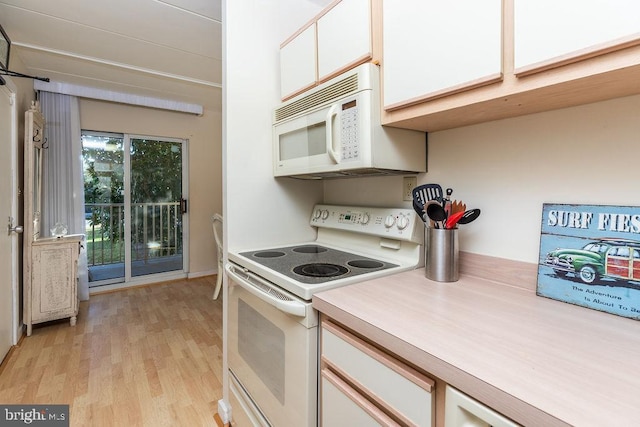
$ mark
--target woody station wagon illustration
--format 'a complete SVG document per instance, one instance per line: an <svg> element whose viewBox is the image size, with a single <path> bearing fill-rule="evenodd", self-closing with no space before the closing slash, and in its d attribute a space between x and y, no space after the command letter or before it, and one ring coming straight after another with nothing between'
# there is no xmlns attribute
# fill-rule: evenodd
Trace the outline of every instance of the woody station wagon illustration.
<svg viewBox="0 0 640 427"><path fill-rule="evenodd" d="M640 206L552 204L545 203L543 206L538 264L538 281L536 291L537 295L633 319L640 320Z"/></svg>
<svg viewBox="0 0 640 427"><path fill-rule="evenodd" d="M640 242L632 240L618 239L602 239L586 244L582 249L560 248L548 253L543 263L552 268L558 276L570 278L576 277L586 284L599 283L601 278L608 278L618 280L635 280L640 281Z"/></svg>

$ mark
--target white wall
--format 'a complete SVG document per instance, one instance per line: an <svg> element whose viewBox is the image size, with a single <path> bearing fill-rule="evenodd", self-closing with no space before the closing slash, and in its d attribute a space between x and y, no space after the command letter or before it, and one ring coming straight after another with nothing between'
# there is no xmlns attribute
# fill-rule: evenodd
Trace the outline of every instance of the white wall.
<svg viewBox="0 0 640 427"><path fill-rule="evenodd" d="M477 221L464 227L460 236L462 250L505 258L537 263L541 224L542 204L546 202L588 204L640 205L637 171L640 157L640 95L608 101L440 132L430 135L430 151L431 155L429 179L454 188L454 196L464 199L468 206L481 208L483 213Z"/></svg>
<svg viewBox="0 0 640 427"><path fill-rule="evenodd" d="M274 179L272 171L272 112L279 102L279 45L290 35L322 9L321 3L295 0L264 1L227 1L223 21L226 26L223 44L225 61L223 67L223 124L225 169L224 180L225 217L228 251L274 245L284 242L301 241L315 238L315 232L308 223L313 204L322 201L322 183L287 179Z"/></svg>
<svg viewBox="0 0 640 427"><path fill-rule="evenodd" d="M473 223L461 226L460 245L463 251L534 263L538 260L543 203L606 204L640 206L640 192L637 173L640 156L640 95L460 128L430 134L428 172L419 176L419 183L435 182L454 189L452 198L464 200L469 208L481 207L482 215ZM364 180L352 179L344 182L328 181L325 185L326 202L336 203L385 204L410 207L401 198L401 177L383 177Z"/></svg>

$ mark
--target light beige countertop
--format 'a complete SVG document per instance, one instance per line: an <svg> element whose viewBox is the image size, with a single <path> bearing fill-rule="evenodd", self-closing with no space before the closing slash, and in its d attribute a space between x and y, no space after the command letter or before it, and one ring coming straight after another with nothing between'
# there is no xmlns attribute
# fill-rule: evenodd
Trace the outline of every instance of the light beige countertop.
<svg viewBox="0 0 640 427"><path fill-rule="evenodd" d="M572 425L579 426L631 426L640 424L640 321L621 317L537 296L534 289L512 286L464 275L455 283L438 283L425 278L423 268L319 293L313 296L313 307L340 323L519 423L530 426Z"/></svg>

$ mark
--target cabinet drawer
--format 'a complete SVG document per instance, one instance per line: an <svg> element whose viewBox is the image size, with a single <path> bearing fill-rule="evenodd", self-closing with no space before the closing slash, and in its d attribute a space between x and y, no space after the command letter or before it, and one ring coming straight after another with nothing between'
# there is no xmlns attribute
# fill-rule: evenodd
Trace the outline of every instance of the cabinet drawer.
<svg viewBox="0 0 640 427"><path fill-rule="evenodd" d="M400 425L393 420L372 403L360 394L339 377L331 371L327 369L323 369L321 374L322 378L322 407L321 418L322 426L341 427L349 427L353 426L364 427L374 427L381 426L396 427Z"/></svg>
<svg viewBox="0 0 640 427"><path fill-rule="evenodd" d="M447 385L446 390L445 417L445 427L519 427L519 425L514 423L508 419L457 390Z"/></svg>
<svg viewBox="0 0 640 427"><path fill-rule="evenodd" d="M325 320L322 324L322 362L324 366L336 372L364 394L401 420L406 420L408 424L422 426L433 426L433 398L432 390L434 386L434 382L416 370L334 324Z"/></svg>

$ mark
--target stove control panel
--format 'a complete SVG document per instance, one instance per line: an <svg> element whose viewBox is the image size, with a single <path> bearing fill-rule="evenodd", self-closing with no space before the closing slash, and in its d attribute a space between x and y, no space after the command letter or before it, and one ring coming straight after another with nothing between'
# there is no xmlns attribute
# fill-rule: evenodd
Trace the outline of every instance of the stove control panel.
<svg viewBox="0 0 640 427"><path fill-rule="evenodd" d="M329 228L384 237L397 240L418 241L423 234L423 223L412 209L396 208L362 207L330 205L316 205L312 212L310 225L322 228Z"/></svg>

